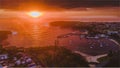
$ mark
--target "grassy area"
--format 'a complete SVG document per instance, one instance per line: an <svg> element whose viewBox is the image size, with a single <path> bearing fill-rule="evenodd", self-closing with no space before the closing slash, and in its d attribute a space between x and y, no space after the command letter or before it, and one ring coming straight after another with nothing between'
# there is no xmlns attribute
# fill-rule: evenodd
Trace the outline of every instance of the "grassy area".
<svg viewBox="0 0 120 68"><path fill-rule="evenodd" d="M66 49L63 47L56 47L56 51L54 46L50 46L48 47L44 47L34 48L30 48L29 47L28 52L31 56L36 62L39 62L43 64L48 67L88 67L88 64L80 55L72 53L71 51Z"/></svg>
<svg viewBox="0 0 120 68"><path fill-rule="evenodd" d="M108 56L104 56L106 57L102 57L97 60L100 62L102 62L110 60L110 57Z"/></svg>
<svg viewBox="0 0 120 68"><path fill-rule="evenodd" d="M120 51L117 52L109 53L108 56L103 57L98 59L99 62L109 61L108 62L104 67L120 67Z"/></svg>
<svg viewBox="0 0 120 68"><path fill-rule="evenodd" d="M13 58L15 55L18 59L20 56L18 55L16 56L17 53L22 52L29 55L29 57L31 57L36 64L40 64L40 65L42 64L43 66L50 67L88 67L88 63L83 59L83 57L78 54L76 54L65 48L60 46L54 47L56 46L49 46L45 47L38 47L24 48L11 47L4 49L6 50L1 50L4 51L8 54L9 58L9 59L11 62Z"/></svg>
<svg viewBox="0 0 120 68"><path fill-rule="evenodd" d="M105 65L105 67L120 67L120 51L118 51L114 53L113 54L110 59L108 63L108 64Z"/></svg>

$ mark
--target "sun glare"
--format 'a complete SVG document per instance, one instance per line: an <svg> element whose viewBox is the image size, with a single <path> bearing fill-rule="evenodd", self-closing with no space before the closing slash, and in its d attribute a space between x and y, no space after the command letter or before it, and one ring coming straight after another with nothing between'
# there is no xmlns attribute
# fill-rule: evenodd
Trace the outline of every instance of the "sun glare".
<svg viewBox="0 0 120 68"><path fill-rule="evenodd" d="M28 15L34 18L37 18L41 16L43 14L41 12L35 11L30 11L32 12L28 12Z"/></svg>

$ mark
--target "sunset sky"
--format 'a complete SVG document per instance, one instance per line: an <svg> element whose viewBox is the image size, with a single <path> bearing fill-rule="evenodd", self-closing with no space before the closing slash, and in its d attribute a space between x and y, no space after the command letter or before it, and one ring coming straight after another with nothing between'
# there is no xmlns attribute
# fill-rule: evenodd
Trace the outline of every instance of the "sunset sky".
<svg viewBox="0 0 120 68"><path fill-rule="evenodd" d="M80 7L118 7L119 5L119 0L0 0L0 8L15 9L20 9L18 10L25 9L23 10L33 8L39 8L41 10L56 10L56 7L58 9L62 8L60 9L68 9Z"/></svg>
<svg viewBox="0 0 120 68"><path fill-rule="evenodd" d="M119 0L0 0L0 19L7 18L18 18L27 19L29 16L26 15L26 12L30 11L34 11L35 10L39 11L44 14L38 18L40 19L43 20L72 20L85 21L89 20L94 21L92 20L97 21L101 20L106 21L120 21L120 15L119 10L120 12L119 4ZM86 19L88 20L83 20Z"/></svg>

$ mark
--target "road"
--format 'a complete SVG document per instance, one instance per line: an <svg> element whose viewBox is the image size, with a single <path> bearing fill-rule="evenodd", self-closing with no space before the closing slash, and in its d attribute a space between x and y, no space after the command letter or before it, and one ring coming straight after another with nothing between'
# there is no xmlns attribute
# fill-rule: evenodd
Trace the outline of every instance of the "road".
<svg viewBox="0 0 120 68"><path fill-rule="evenodd" d="M95 56L88 55L79 51L74 51L74 53L80 54L82 56L86 59L86 61L90 63L90 62L99 63L101 63L96 59L107 56L108 54L99 55Z"/></svg>

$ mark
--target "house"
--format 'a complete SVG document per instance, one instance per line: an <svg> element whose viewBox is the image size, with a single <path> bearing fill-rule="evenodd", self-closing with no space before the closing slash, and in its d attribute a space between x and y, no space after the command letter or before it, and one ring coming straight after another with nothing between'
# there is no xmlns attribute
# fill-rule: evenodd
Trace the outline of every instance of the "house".
<svg viewBox="0 0 120 68"><path fill-rule="evenodd" d="M108 33L109 35L114 34L118 34L118 31L108 31Z"/></svg>
<svg viewBox="0 0 120 68"><path fill-rule="evenodd" d="M8 59L8 54L1 54L0 56L0 60L3 60Z"/></svg>

